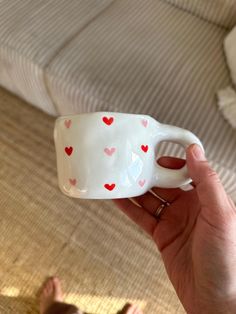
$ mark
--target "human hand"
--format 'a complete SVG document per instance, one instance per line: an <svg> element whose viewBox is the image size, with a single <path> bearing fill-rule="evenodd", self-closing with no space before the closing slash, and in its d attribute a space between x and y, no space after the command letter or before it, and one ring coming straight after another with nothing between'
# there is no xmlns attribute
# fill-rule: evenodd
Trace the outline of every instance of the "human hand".
<svg viewBox="0 0 236 314"><path fill-rule="evenodd" d="M162 256L167 273L175 289L177 294L187 313L201 314L236 313L236 208L233 202L226 193L216 173L210 167L199 145L192 145L186 149L188 172L193 181L194 189L188 191L184 191L178 188L171 189L159 188L153 188L153 192L169 202L170 206L164 208L159 220L153 215L162 202L150 192L133 199L139 204L139 207L128 199L118 199L114 200L118 207L151 236L157 245ZM181 168L185 164L184 160L171 157L161 157L158 162L162 166L175 169Z"/></svg>

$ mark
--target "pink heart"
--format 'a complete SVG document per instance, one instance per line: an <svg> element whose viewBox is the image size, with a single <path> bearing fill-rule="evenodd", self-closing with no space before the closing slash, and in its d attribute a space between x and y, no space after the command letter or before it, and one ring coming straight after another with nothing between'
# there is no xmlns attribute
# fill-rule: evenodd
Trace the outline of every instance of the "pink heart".
<svg viewBox="0 0 236 314"><path fill-rule="evenodd" d="M113 147L112 148L108 149L110 148L105 148L104 151L108 156L110 156L114 153L116 149Z"/></svg>
<svg viewBox="0 0 236 314"><path fill-rule="evenodd" d="M76 185L77 180L75 179L69 179L70 184L74 186Z"/></svg>
<svg viewBox="0 0 236 314"><path fill-rule="evenodd" d="M141 180L137 183L139 183L140 187L143 187L146 181L145 179L143 180Z"/></svg>
<svg viewBox="0 0 236 314"><path fill-rule="evenodd" d="M70 128L71 122L73 121L69 120L65 120L64 123L66 127L66 128Z"/></svg>
<svg viewBox="0 0 236 314"><path fill-rule="evenodd" d="M147 126L148 121L144 119L141 120L143 126L146 128Z"/></svg>

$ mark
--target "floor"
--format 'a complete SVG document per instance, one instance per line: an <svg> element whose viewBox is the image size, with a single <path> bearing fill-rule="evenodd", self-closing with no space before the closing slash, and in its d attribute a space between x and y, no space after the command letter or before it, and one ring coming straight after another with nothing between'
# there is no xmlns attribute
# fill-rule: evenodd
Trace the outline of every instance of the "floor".
<svg viewBox="0 0 236 314"><path fill-rule="evenodd" d="M48 276L55 274L62 279L66 302L73 302L82 309L92 313L109 314L116 313L127 301L137 303L147 314L180 313L184 312L166 275L160 255L151 239L122 213L117 209L111 201L93 201L73 199L62 194L58 187L53 132L55 118L49 116L0 88L0 214L0 314L10 313L19 314L25 313L34 314L38 313L37 302L37 291L42 281Z"/></svg>

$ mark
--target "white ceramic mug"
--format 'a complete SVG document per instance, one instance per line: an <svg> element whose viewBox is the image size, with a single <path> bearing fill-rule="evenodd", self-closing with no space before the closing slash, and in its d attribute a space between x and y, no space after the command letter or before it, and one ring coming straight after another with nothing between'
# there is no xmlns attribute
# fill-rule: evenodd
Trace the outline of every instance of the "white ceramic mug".
<svg viewBox="0 0 236 314"><path fill-rule="evenodd" d="M190 183L191 179L188 177L186 165L182 168L177 170L164 168L157 164L156 157L158 150L158 144L162 141L169 141L178 143L185 148L193 143L197 143L203 148L201 142L194 134L187 130L173 126L159 123L151 116L111 112L97 112L85 114L73 115L60 117L56 120L54 132L54 139L56 148L59 185L62 192L71 197L95 199L108 199L134 197L143 194L155 186L170 188L178 187Z"/></svg>

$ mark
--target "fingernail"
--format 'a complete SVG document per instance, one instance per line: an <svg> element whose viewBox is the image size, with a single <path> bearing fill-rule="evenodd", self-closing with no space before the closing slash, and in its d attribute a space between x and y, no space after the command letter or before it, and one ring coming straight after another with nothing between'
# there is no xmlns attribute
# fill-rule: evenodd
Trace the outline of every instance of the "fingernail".
<svg viewBox="0 0 236 314"><path fill-rule="evenodd" d="M192 153L195 159L201 161L206 160L204 152L201 147L197 144L194 144L192 149Z"/></svg>

